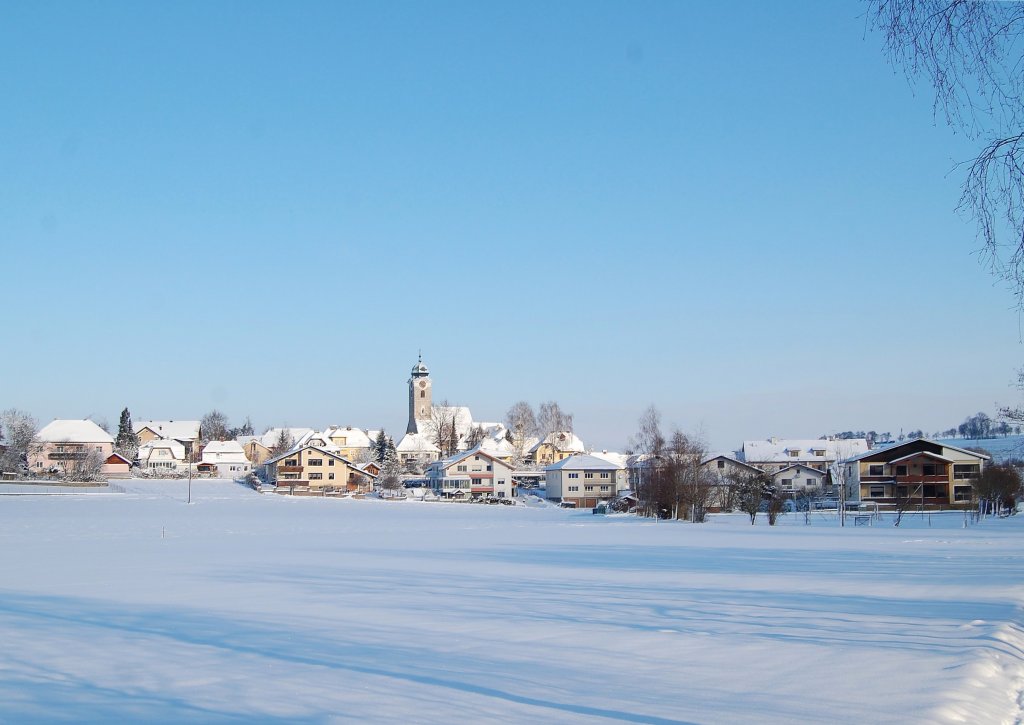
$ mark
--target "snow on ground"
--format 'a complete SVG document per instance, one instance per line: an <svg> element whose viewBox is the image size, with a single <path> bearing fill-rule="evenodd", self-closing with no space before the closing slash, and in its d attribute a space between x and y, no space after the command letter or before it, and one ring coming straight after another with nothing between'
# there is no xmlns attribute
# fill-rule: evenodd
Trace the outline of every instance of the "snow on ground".
<svg viewBox="0 0 1024 725"><path fill-rule="evenodd" d="M184 481L117 481L124 493L0 496L0 721L178 721L601 722L1010 722L1021 719L1024 515L965 528L959 515L915 516L898 529L890 525L841 529L821 514L808 526L791 514L775 529L727 514L699 526L552 508L263 496L231 482L193 481L193 505L187 505Z"/></svg>

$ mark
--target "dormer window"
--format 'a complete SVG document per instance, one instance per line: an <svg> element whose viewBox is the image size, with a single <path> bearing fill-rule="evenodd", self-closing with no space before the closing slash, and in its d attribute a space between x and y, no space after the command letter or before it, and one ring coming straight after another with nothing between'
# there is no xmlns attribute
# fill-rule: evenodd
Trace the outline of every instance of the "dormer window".
<svg viewBox="0 0 1024 725"><path fill-rule="evenodd" d="M790 457L799 457L800 451L800 449L789 449L788 453Z"/></svg>

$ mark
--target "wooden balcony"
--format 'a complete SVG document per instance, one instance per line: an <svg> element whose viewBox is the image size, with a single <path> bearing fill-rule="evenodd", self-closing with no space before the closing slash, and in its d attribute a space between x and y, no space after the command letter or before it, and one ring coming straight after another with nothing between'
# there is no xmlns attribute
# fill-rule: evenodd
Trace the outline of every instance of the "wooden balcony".
<svg viewBox="0 0 1024 725"><path fill-rule="evenodd" d="M280 473L302 473L305 467L301 466L292 466L278 465L276 470Z"/></svg>

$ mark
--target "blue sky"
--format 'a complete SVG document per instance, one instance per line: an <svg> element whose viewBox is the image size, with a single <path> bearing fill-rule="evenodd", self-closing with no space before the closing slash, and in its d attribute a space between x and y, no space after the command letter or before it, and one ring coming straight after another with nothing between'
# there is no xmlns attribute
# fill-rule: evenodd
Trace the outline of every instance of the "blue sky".
<svg viewBox="0 0 1024 725"><path fill-rule="evenodd" d="M28 409L38 417L116 417L126 404L136 418L197 418L213 407L262 426L348 424L404 430L405 380L420 348L433 373L436 397L471 406L477 419L496 420L514 401L555 399L576 415L578 433L595 447L622 448L644 407L655 402L671 425L702 433L716 449L767 436L812 437L835 430L949 427L974 412L1019 399L1011 384L1020 361L1019 320L1010 294L979 263L973 225L955 214L960 177L953 169L974 147L934 118L928 89L914 89L884 60L879 37L865 33L861 3L613 3L24 3L7 4L0 30L0 224L9 351L0 357L0 406Z"/></svg>

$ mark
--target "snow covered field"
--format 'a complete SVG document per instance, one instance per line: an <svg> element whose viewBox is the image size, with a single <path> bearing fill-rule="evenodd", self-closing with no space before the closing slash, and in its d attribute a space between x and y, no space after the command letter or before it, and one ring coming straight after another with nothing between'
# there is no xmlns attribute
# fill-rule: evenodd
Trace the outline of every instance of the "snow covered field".
<svg viewBox="0 0 1024 725"><path fill-rule="evenodd" d="M290 498L257 494L228 482L196 481L189 507L183 482L117 482L126 493L0 496L0 721L202 721L579 722L1019 722L1024 673L1021 605L1024 601L1024 515L964 529L962 517L943 515L892 525L840 529L820 516L809 526L791 514L775 529L726 514L701 527L549 508Z"/></svg>

